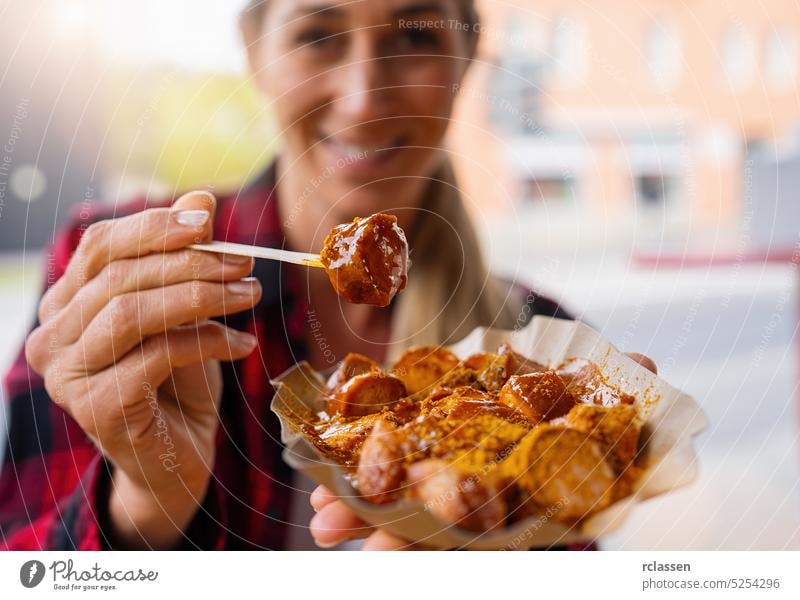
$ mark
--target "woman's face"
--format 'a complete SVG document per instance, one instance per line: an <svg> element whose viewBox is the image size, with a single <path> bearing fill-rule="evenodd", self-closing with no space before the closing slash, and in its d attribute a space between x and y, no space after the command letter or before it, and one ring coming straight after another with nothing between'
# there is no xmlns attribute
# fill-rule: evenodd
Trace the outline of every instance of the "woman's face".
<svg viewBox="0 0 800 600"><path fill-rule="evenodd" d="M335 203L335 212L356 213L410 205L436 166L456 92L472 55L472 41L457 0L268 0L257 44L249 43L250 59L256 81L273 102L272 107L285 143L284 172L300 174L309 185L324 186L326 198Z"/></svg>

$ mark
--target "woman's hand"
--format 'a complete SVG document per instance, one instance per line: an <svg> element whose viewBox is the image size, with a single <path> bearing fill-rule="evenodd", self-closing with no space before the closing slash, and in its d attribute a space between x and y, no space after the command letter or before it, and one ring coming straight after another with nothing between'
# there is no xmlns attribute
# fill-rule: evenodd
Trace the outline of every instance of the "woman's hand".
<svg viewBox="0 0 800 600"><path fill-rule="evenodd" d="M244 279L252 270L252 260L187 250L186 245L210 239L216 200L209 193L199 192L181 197L171 209L152 209L127 217L96 223L87 229L62 278L47 291L39 308L40 326L29 335L25 353L32 368L42 375L50 398L68 412L115 467L109 508L115 542L128 547L169 547L177 543L205 496L215 459L215 437L218 425L217 409L221 398L221 371L218 361L242 359L256 347L256 338L207 320L212 317L248 310L258 301L262 292L257 281Z"/></svg>
<svg viewBox="0 0 800 600"><path fill-rule="evenodd" d="M325 548L332 547L349 540L367 538L362 550L404 550L417 549L415 545L382 530L369 526L358 518L348 507L324 486L318 486L309 499L316 514L311 520L309 526L310 531L317 545ZM636 353L628 353L629 357L654 373L657 373L657 366L649 357Z"/></svg>
<svg viewBox="0 0 800 600"><path fill-rule="evenodd" d="M362 550L414 550L416 546L383 530L371 527L362 521L340 500L324 486L318 486L311 495L310 502L316 514L311 520L309 525L310 531L317 545L324 548L336 546L346 541L366 538Z"/></svg>

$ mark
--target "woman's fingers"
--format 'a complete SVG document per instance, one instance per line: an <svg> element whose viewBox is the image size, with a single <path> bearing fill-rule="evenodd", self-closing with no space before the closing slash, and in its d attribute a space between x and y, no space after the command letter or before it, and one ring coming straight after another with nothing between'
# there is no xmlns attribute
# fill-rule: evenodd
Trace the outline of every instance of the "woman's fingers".
<svg viewBox="0 0 800 600"><path fill-rule="evenodd" d="M176 250L196 242L207 240L210 236L216 202L209 192L194 192L179 199L172 209L152 209L121 218L94 223L86 229L63 277L51 287L42 299L39 312L40 322L45 322L60 311L86 282L93 278L108 264L117 260Z"/></svg>
<svg viewBox="0 0 800 600"><path fill-rule="evenodd" d="M252 271L253 260L248 257L237 257L187 250L180 250L138 258L115 261L107 265L101 272L78 291L70 302L53 318L46 322L33 336L48 334L50 348L66 346L77 341L90 322L113 298L130 293L160 288L188 281L224 282L241 279Z"/></svg>
<svg viewBox="0 0 800 600"><path fill-rule="evenodd" d="M361 550L368 551L387 551L410 550L418 549L412 543L395 536L383 530L378 529L368 537Z"/></svg>
<svg viewBox="0 0 800 600"><path fill-rule="evenodd" d="M181 326L148 338L141 344L141 350L135 350L122 360L129 360L130 364L137 364L137 352L141 369L137 375L139 380L149 382L154 388L162 384L173 370L209 360L230 361L239 360L249 355L256 348L257 340L253 335L229 328L217 322L209 321L195 326Z"/></svg>
<svg viewBox="0 0 800 600"><path fill-rule="evenodd" d="M645 355L637 353L626 353L629 357L649 370L656 374L658 373L657 365L653 360Z"/></svg>
<svg viewBox="0 0 800 600"><path fill-rule="evenodd" d="M319 512L324 507L338 500L338 497L330 491L327 487L320 485L312 492L310 499L310 503L315 512Z"/></svg>
<svg viewBox="0 0 800 600"><path fill-rule="evenodd" d="M241 359L250 354L256 346L256 339L249 334L233 330L215 322L207 322L199 325L179 327L149 338L115 364L91 378L91 391L83 380L78 384L84 387L80 402L64 406L88 434L105 445L113 444L122 424L135 430L136 418L143 412L148 417L149 411L141 406L148 393L152 393L169 377L172 370L211 359L228 361Z"/></svg>
<svg viewBox="0 0 800 600"><path fill-rule="evenodd" d="M332 547L348 540L365 538L376 530L367 525L339 500L335 500L321 508L309 523L309 529L316 543L321 547Z"/></svg>
<svg viewBox="0 0 800 600"><path fill-rule="evenodd" d="M309 526L312 535L317 545L325 548L334 546L349 540L367 538L362 550L406 550L413 549L413 545L406 541L382 530L370 527L361 520L329 490L323 486L318 486L311 495L310 500L312 506L317 513L312 519Z"/></svg>
<svg viewBox="0 0 800 600"><path fill-rule="evenodd" d="M204 211L209 213L211 217L211 221L210 225L213 224L213 218L215 214L217 202L215 196L209 192L205 191L194 191L183 195L176 200L171 207L173 212L190 211ZM195 241L199 242L207 242L212 240L213 231L211 226L205 229L205 236Z"/></svg>
<svg viewBox="0 0 800 600"><path fill-rule="evenodd" d="M103 308L87 327L82 337L67 349L67 362L73 369L89 373L104 369L126 354L146 338L181 325L246 310L258 302L262 292L259 282L254 277L222 284L200 281L187 282L160 288L116 296Z"/></svg>

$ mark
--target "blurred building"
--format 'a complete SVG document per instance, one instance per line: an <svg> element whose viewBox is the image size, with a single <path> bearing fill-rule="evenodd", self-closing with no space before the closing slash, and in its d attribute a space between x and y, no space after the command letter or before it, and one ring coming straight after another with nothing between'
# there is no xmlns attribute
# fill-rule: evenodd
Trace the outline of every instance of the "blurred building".
<svg viewBox="0 0 800 600"><path fill-rule="evenodd" d="M274 134L268 120L268 107L249 84L241 68L243 50L238 39L237 12L243 1L210 4L193 16L194 27L183 27L187 14L196 9L190 0L107 3L100 0L34 0L3 4L2 71L0 85L0 250L36 250L47 244L70 215L86 219L93 204L124 202L137 195L162 200L194 187L226 190L258 174L274 153Z"/></svg>
<svg viewBox="0 0 800 600"><path fill-rule="evenodd" d="M483 18L481 55L460 95L451 145L468 201L486 224L499 222L502 230L487 232L514 253L520 250L506 234L511 227L528 246L569 252L599 246L626 249L636 245L725 247L738 243L749 222L759 225L753 243L771 242L775 230L793 230L789 185L798 157L800 6L785 0L763 0L759 3L706 0L679 3L667 0L524 0L514 3L478 0ZM235 17L242 1L209 5L194 15L193 28L181 26L194 5L188 0L105 3L100 0L33 0L27 3L6 3L4 35L0 39L6 65L0 85L0 248L36 248L48 240L74 204L122 200L133 195L168 196L194 186L228 187L257 173L275 152L275 133L269 122L269 107L247 83Z"/></svg>
<svg viewBox="0 0 800 600"><path fill-rule="evenodd" d="M98 84L97 73L101 70L97 49L91 40L68 29L66 14L55 9L52 0L34 0L26 3L5 3L3 7L3 33L0 37L0 54L3 58L0 80L0 220L0 251L9 250L36 249L50 241L58 227L78 205L95 201L100 180L98 168L98 148L102 146L103 128L97 118L101 88Z"/></svg>
<svg viewBox="0 0 800 600"><path fill-rule="evenodd" d="M797 127L800 120L799 74L800 60L800 6L784 0L764 0L758 3L699 0L681 3L662 0L600 0L592 3L568 0L530 0L511 4L487 0L482 2L483 60L462 91L460 125L454 135L454 148L468 148L471 156L462 161L461 179L479 208L546 225L549 236L560 221L568 233L582 223L582 242L591 238L591 229L601 230L602 243L732 244L740 233L743 219L754 208L750 194L752 156L772 153L775 157L796 153ZM786 196L781 202L797 202Z"/></svg>

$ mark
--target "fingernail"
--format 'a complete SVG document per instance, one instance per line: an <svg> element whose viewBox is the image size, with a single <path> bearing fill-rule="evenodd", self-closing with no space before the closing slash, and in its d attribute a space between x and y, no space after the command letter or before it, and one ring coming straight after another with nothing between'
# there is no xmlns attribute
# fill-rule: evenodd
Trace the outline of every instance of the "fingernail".
<svg viewBox="0 0 800 600"><path fill-rule="evenodd" d="M252 296L255 292L255 287L257 279L253 277L249 277L236 281L227 283L226 286L227 290L232 293L238 295L243 295Z"/></svg>
<svg viewBox="0 0 800 600"><path fill-rule="evenodd" d="M242 265L249 263L253 261L252 257L230 254L219 253L215 255L223 264Z"/></svg>
<svg viewBox="0 0 800 600"><path fill-rule="evenodd" d="M231 330L228 335L229 339L233 345L239 346L245 348L253 348L257 345L257 341L256 337L248 333L234 330Z"/></svg>
<svg viewBox="0 0 800 600"><path fill-rule="evenodd" d="M184 199L194 197L200 196L204 196L214 201L216 197L212 193L206 190L195 190L186 193L176 200L176 203Z"/></svg>
<svg viewBox="0 0 800 600"><path fill-rule="evenodd" d="M327 542L323 542L316 539L316 536L312 535L312 536L316 545L321 548L331 548L338 545L340 541ZM315 514L309 522L309 531L316 529L326 529L318 525L319 521L318 516Z"/></svg>
<svg viewBox="0 0 800 600"><path fill-rule="evenodd" d="M175 216L176 222L181 225L189 227L198 227L204 225L208 222L210 216L208 211L204 210L185 210L181 211L178 211Z"/></svg>

